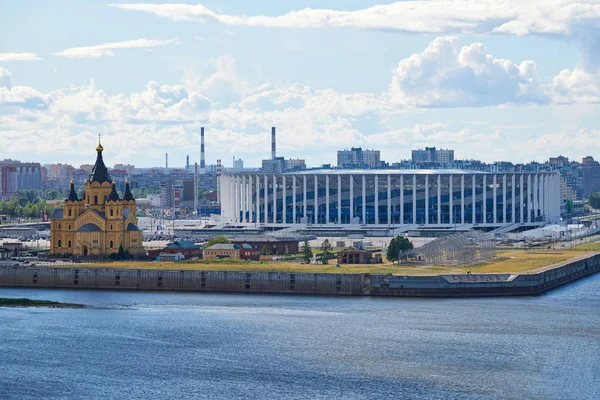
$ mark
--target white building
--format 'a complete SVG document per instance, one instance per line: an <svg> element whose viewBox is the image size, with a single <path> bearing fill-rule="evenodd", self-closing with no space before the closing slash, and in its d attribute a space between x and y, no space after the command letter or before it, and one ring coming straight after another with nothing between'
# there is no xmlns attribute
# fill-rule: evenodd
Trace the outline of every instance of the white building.
<svg viewBox="0 0 600 400"><path fill-rule="evenodd" d="M475 171L449 170L314 170L293 173L276 174L254 173L224 173L221 177L220 191L223 222L253 224L257 223L286 225L303 224L321 224L328 225L351 224L382 226L398 225L431 226L447 227L453 225L496 227L518 224L533 226L560 219L560 181L558 173L490 173Z"/></svg>
<svg viewBox="0 0 600 400"><path fill-rule="evenodd" d="M366 149L364 150L360 147L356 148L351 148L351 150L341 150L337 152L337 164L338 168L377 168L381 166L380 154L380 150L372 150Z"/></svg>
<svg viewBox="0 0 600 400"><path fill-rule="evenodd" d="M435 163L440 164L445 166L450 165L454 162L454 150L446 149L437 149L434 147L427 147L424 149L412 150L412 161L415 163Z"/></svg>

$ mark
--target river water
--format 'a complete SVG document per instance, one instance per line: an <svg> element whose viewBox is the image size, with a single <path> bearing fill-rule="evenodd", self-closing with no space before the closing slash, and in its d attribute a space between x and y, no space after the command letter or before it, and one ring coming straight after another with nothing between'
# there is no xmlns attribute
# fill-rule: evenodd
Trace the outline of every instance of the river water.
<svg viewBox="0 0 600 400"><path fill-rule="evenodd" d="M600 274L538 297L465 299L395 299L130 292L0 289L0 297L26 297L88 304L89 309L0 308L0 399L181 399L185 398L272 399L600 399Z"/></svg>

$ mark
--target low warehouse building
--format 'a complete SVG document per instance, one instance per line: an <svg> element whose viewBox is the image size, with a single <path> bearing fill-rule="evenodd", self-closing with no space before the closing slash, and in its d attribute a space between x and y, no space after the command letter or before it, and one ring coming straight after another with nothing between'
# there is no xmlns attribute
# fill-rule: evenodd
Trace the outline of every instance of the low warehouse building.
<svg viewBox="0 0 600 400"><path fill-rule="evenodd" d="M187 259L198 259L202 258L203 254L202 249L197 245L189 241L185 240L178 240L168 244L164 249L156 250L152 250L148 252L149 257L155 258L162 254L181 254Z"/></svg>
<svg viewBox="0 0 600 400"><path fill-rule="evenodd" d="M240 246L236 244L230 243L218 243L204 249L203 256L204 259L240 259Z"/></svg>
<svg viewBox="0 0 600 400"><path fill-rule="evenodd" d="M355 248L341 250L337 254L337 264L369 264L382 263L382 257L381 253L377 252L373 252L368 250L363 250Z"/></svg>
<svg viewBox="0 0 600 400"><path fill-rule="evenodd" d="M256 247L260 250L261 254L274 255L299 254L299 240L296 238L266 238L262 237L260 238L254 238L234 239L232 243L239 245L245 243Z"/></svg>

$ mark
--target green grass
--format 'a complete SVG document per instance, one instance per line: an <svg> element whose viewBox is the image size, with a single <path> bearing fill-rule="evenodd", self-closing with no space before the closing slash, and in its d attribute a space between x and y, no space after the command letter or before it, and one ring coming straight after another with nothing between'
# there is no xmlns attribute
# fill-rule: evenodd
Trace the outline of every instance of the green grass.
<svg viewBox="0 0 600 400"><path fill-rule="evenodd" d="M81 305L77 304L54 302L56 301L40 300L34 300L26 298L0 298L0 307L58 307L84 307Z"/></svg>
<svg viewBox="0 0 600 400"><path fill-rule="evenodd" d="M532 271L563 262L569 259L591 254L590 249L556 250L535 249L537 250L519 250L499 251L495 260L475 265L465 266L428 266L421 264L394 264L387 262L380 264L344 264L337 268L335 260L331 260L329 265L308 265L293 261L259 262L250 262L238 260L208 260L169 262L133 262L123 261L104 263L82 264L76 268L150 269L155 270L192 270L215 271L266 272L326 273L343 274L362 274L367 273L376 274L414 275L460 274L469 271L473 273L520 273ZM64 265L56 267L74 268L74 265Z"/></svg>

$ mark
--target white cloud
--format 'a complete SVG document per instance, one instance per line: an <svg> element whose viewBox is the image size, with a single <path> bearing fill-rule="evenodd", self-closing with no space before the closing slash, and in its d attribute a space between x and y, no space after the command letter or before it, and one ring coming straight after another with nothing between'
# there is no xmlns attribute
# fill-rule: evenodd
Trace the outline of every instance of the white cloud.
<svg viewBox="0 0 600 400"><path fill-rule="evenodd" d="M42 60L34 53L0 53L0 62L9 61L33 61Z"/></svg>
<svg viewBox="0 0 600 400"><path fill-rule="evenodd" d="M491 56L481 43L462 45L453 37L443 37L435 40L422 52L401 60L391 79L389 91L382 93L344 93L329 89L321 89L298 83L289 85L251 84L238 75L235 57L223 56L209 60L214 72L199 78L192 68L185 70L181 83L166 85L152 81L136 92L110 95L94 84L72 86L44 93L27 86L14 86L9 71L0 67L0 142L8 143L7 152L44 156L55 161L57 152L66 157L81 157L76 161L89 161L87 152L81 153L81 143L92 142L98 131L107 133L104 142L116 152L110 155L121 162L132 162L143 165L160 164L165 152L175 155L195 154L200 125L208 126L207 147L211 149L209 161L218 154L225 160L232 155L241 156L251 165L269 153L270 126L278 126L279 151L289 157L305 157L313 165L322 161L323 154L334 154L338 148L357 146L380 148L386 160L397 160L412 147L428 145L461 148L464 158L484 154L490 146L508 151L512 159L529 156L530 148L544 148L544 152L560 151L558 137L563 144L580 137L592 152L598 147L591 139L595 131L544 131L547 127L538 127L533 139L523 139L532 129L525 127L502 132L502 127L462 125L434 119L420 124L408 123L393 114L406 114L415 120L414 107L474 107L532 103L545 105L577 103L577 106L560 106L566 112L592 106L600 100L596 76L580 69L563 71L551 81L539 82L533 61L516 62Z"/></svg>
<svg viewBox="0 0 600 400"><path fill-rule="evenodd" d="M131 40L119 42L106 43L98 45L71 48L60 51L56 55L69 58L98 58L104 56L114 56L115 54L113 50L119 49L140 48L149 48L171 44L176 44L178 43L177 39L160 40L150 39L134 39L136 40Z"/></svg>
<svg viewBox="0 0 600 400"><path fill-rule="evenodd" d="M12 85L11 83L11 79L12 75L9 71L1 67L0 68L0 88L6 88L10 89Z"/></svg>
<svg viewBox="0 0 600 400"><path fill-rule="evenodd" d="M596 0L480 0L476 1L454 0L408 0L351 11L308 8L289 12L278 16L257 15L253 16L233 15L215 12L200 4L195 5L168 3L164 4L109 4L109 6L123 9L141 11L177 21L193 21L201 23L217 23L225 25L238 25L289 28L315 28L344 27L368 29L394 30L421 33L489 33L494 32L518 35L535 34L569 35L579 26L588 25L597 25L600 18L600 3Z"/></svg>
<svg viewBox="0 0 600 400"><path fill-rule="evenodd" d="M573 70L564 70L554 77L548 88L555 103L563 104L580 103L600 103L600 75L589 73L581 68L576 68Z"/></svg>
<svg viewBox="0 0 600 400"><path fill-rule="evenodd" d="M475 43L461 47L456 37L438 37L422 53L414 54L400 62L398 68L394 71L389 90L392 102L399 105L419 107L450 107L465 106L472 107L501 105L507 103L548 103L549 100L540 87L536 71L536 63L528 60L517 64L509 60L496 58L489 54L482 43Z"/></svg>

